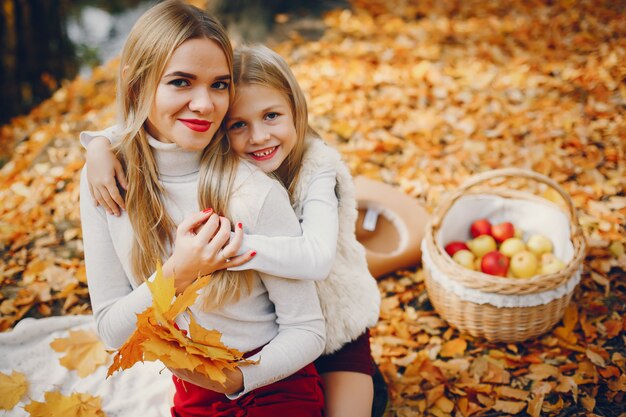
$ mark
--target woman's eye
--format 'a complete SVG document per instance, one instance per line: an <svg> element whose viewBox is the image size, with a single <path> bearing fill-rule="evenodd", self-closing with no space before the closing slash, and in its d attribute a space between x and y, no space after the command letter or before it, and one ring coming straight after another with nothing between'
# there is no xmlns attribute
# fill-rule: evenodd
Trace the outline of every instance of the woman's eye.
<svg viewBox="0 0 626 417"><path fill-rule="evenodd" d="M226 90L229 88L229 84L228 82L220 81L218 82L217 82L212 85L212 88L219 90Z"/></svg>
<svg viewBox="0 0 626 417"><path fill-rule="evenodd" d="M167 84L172 85L176 87L186 87L190 86L190 84L188 80L184 79L174 79Z"/></svg>
<svg viewBox="0 0 626 417"><path fill-rule="evenodd" d="M279 115L278 113L274 112L269 112L271 113L267 113L265 117L266 117L267 120L272 120L276 119Z"/></svg>

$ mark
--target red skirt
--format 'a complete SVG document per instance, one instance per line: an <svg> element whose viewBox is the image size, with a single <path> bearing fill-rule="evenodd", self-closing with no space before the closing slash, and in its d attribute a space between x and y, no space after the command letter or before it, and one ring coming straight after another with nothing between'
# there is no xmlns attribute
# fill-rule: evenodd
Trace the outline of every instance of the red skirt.
<svg viewBox="0 0 626 417"><path fill-rule="evenodd" d="M330 372L344 371L360 373L373 376L376 370L375 363L371 354L369 329L368 329L356 339L346 344L340 349L335 352L319 357L314 363L316 368L321 375Z"/></svg>
<svg viewBox="0 0 626 417"><path fill-rule="evenodd" d="M294 374L274 383L254 390L234 400L228 399L225 395L211 391L182 380L174 376L173 380L176 387L176 393L174 397L174 405L171 409L171 417L274 417L278 416L317 417L323 417L324 400L322 380L313 364L309 364Z"/></svg>

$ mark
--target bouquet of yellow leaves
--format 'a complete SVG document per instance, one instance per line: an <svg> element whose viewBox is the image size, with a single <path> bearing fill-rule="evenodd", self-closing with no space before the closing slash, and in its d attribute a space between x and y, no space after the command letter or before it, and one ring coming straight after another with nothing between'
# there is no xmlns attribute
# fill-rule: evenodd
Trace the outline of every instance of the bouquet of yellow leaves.
<svg viewBox="0 0 626 417"><path fill-rule="evenodd" d="M109 367L107 376L111 375L117 370L130 368L137 362L160 360L167 368L183 369L196 372L222 384L226 381L224 370L234 370L238 364L256 362L243 359L243 353L225 346L221 341L221 333L215 330L208 330L198 325L190 311L189 337L175 323L176 317L193 305L197 297L197 291L211 279L209 275L201 277L188 287L177 297L173 277L165 278L160 265L157 265L157 272L154 280L147 283L153 298L153 305L137 316L137 328L126 342L115 354L112 365Z"/></svg>

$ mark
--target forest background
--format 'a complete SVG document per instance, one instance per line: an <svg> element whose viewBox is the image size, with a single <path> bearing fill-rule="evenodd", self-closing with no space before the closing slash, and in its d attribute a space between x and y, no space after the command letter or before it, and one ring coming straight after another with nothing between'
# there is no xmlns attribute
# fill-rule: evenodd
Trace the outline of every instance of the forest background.
<svg viewBox="0 0 626 417"><path fill-rule="evenodd" d="M433 211L446 195L473 174L502 167L529 168L556 180L571 197L588 244L581 282L561 324L548 334L518 344L491 343L458 332L439 317L429 302L421 267L400 271L378 280L383 301L380 321L372 332L373 353L391 388L390 416L447 415L620 416L626 412L626 318L625 269L626 182L625 167L626 121L626 3L622 1L561 0L543 1L403 1L353 0L346 4L337 3L317 19L303 19L300 11L286 10L270 16L275 31L263 34L271 45L289 61L309 100L312 125L342 153L354 175L363 175L392 184ZM0 151L4 160L0 173L0 331L10 331L22 318L90 313L78 210L78 177L85 159L77 135L82 130L102 128L114 122L115 58L85 75L67 81L49 74L40 78L53 95L26 114L8 119L0 128ZM3 19L16 10L17 2L3 1ZM8 56L6 36L3 40L3 66Z"/></svg>

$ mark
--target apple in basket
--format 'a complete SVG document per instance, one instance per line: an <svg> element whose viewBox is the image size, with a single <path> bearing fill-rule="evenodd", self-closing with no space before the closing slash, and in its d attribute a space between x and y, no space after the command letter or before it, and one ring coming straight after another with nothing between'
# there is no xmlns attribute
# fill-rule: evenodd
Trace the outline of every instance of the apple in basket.
<svg viewBox="0 0 626 417"><path fill-rule="evenodd" d="M466 249L462 249L453 254L452 258L455 262L464 267L471 270L475 270L474 262L475 260L475 255L470 251Z"/></svg>
<svg viewBox="0 0 626 417"><path fill-rule="evenodd" d="M565 263L558 258L552 253L544 253L541 258L541 262L540 269L539 273L543 275L544 274L550 274L555 273L566 267Z"/></svg>
<svg viewBox="0 0 626 417"><path fill-rule="evenodd" d="M497 243L501 243L510 238L515 237L515 229L514 225L510 222L503 222L496 225L492 226L491 231L491 235L493 236Z"/></svg>
<svg viewBox="0 0 626 417"><path fill-rule="evenodd" d="M540 256L545 253L551 253L553 248L551 240L545 236L540 234L535 234L530 237L526 243L528 250L535 254L535 255Z"/></svg>
<svg viewBox="0 0 626 417"><path fill-rule="evenodd" d="M460 250L469 250L469 248L466 244L465 242L458 241L454 241L447 244L444 249L451 256L452 256L457 252Z"/></svg>
<svg viewBox="0 0 626 417"><path fill-rule="evenodd" d="M487 274L504 277L506 276L509 268L509 258L500 252L496 250L489 252L482 257L481 266L481 271Z"/></svg>
<svg viewBox="0 0 626 417"><path fill-rule="evenodd" d="M471 237L475 238L482 235L491 235L491 231L492 227L488 219L483 218L475 221L471 224L470 229Z"/></svg>
<svg viewBox="0 0 626 417"><path fill-rule="evenodd" d="M489 235L481 235L467 242L467 245L473 254L477 257L481 257L488 253L497 249L496 243L493 237Z"/></svg>
<svg viewBox="0 0 626 417"><path fill-rule="evenodd" d="M537 274L539 266L538 260L534 253L527 250L523 250L513 255L510 261L510 268L512 273L514 277L519 278L529 278Z"/></svg>
<svg viewBox="0 0 626 417"><path fill-rule="evenodd" d="M511 257L518 252L525 250L526 246L522 239L514 237L507 239L500 244L499 251L506 256L510 258Z"/></svg>

